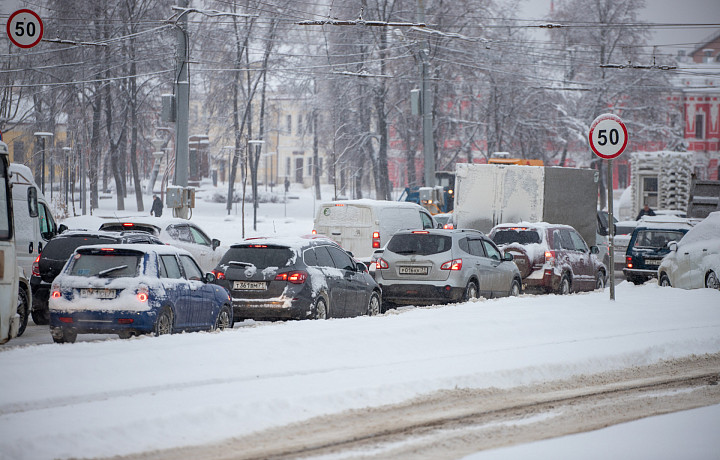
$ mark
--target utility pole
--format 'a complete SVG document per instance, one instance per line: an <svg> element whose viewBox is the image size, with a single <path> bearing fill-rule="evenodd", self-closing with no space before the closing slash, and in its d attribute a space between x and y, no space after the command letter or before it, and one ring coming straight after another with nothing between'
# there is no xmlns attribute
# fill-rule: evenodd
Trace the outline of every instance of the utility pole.
<svg viewBox="0 0 720 460"><path fill-rule="evenodd" d="M430 89L428 74L429 41L426 41L426 47L419 50L421 83L421 94L420 92L421 103L423 142L424 174L424 184L427 188L435 186L435 161L433 131L432 99ZM417 22L425 24L425 13L424 0L418 0Z"/></svg>
<svg viewBox="0 0 720 460"><path fill-rule="evenodd" d="M189 113L189 88L188 55L189 43L187 27L187 14L181 14L177 22L177 51L175 92L177 101L176 136L175 148L176 152L176 160L173 184L186 189L188 185L189 139L188 135ZM189 208L185 199L182 206L176 209L176 216L187 219L189 215ZM180 0L180 7L188 8L189 0Z"/></svg>

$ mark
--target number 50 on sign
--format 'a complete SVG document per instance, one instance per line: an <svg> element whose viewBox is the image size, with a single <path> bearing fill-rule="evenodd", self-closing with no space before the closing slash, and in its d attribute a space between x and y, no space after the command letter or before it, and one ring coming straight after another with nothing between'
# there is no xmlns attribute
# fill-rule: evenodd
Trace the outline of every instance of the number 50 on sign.
<svg viewBox="0 0 720 460"><path fill-rule="evenodd" d="M43 23L39 16L31 10L27 9L22 9L13 13L9 18L7 24L7 34L12 43L21 48L31 48L38 44L42 38L43 34Z"/></svg>
<svg viewBox="0 0 720 460"><path fill-rule="evenodd" d="M624 150L627 144L628 138L627 130L622 120L617 116L613 114L604 114L597 117L591 125L589 135L589 142L591 147L595 154L604 159L612 159L620 155Z"/></svg>

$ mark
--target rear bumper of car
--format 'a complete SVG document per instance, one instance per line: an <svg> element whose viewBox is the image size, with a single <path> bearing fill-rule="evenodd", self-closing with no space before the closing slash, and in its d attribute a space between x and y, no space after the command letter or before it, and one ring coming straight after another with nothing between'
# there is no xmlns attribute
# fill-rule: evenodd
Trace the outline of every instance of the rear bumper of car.
<svg viewBox="0 0 720 460"><path fill-rule="evenodd" d="M537 270L532 271L527 277L522 280L523 284L523 290L537 292L537 291L548 292L552 292L559 289L561 278L562 280L561 274L550 268L542 268Z"/></svg>
<svg viewBox="0 0 720 460"><path fill-rule="evenodd" d="M462 300L466 287L455 287L447 285L415 284L397 284L389 285L380 283L383 301L396 304L411 305L430 305L438 303L451 302Z"/></svg>
<svg viewBox="0 0 720 460"><path fill-rule="evenodd" d="M657 268L649 269L632 268L634 269L623 268L623 272L626 277L637 277L635 278L641 277L650 278L657 277L657 272L658 272Z"/></svg>
<svg viewBox="0 0 720 460"><path fill-rule="evenodd" d="M299 320L313 317L313 303L311 299L294 298L256 299L240 299L232 298L233 310L233 314L235 321L240 321L246 319L250 319L262 321L286 320L295 319Z"/></svg>
<svg viewBox="0 0 720 460"><path fill-rule="evenodd" d="M50 309L50 326L51 332L55 330L66 330L75 332L79 334L119 334L123 333L146 334L153 332L156 315L154 311L137 312L133 311L67 311Z"/></svg>

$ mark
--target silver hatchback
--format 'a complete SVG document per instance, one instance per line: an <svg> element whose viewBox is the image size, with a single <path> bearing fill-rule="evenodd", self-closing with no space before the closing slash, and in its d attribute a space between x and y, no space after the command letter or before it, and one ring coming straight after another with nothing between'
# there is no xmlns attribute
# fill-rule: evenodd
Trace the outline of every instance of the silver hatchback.
<svg viewBox="0 0 720 460"><path fill-rule="evenodd" d="M396 232L375 264L375 278L382 289L385 308L401 305L426 305L472 299L481 296L486 298L518 295L521 291L521 276L511 254L503 256L495 244L480 231L465 229L455 230L430 229L411 231L407 230Z"/></svg>

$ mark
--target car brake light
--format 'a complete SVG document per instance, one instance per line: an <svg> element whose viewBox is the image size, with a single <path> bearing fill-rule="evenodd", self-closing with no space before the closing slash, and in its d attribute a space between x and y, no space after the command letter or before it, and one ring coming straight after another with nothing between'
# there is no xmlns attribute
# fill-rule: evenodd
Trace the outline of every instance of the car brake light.
<svg viewBox="0 0 720 460"><path fill-rule="evenodd" d="M313 229L312 232L313 235L316 235L317 234L317 230Z"/></svg>
<svg viewBox="0 0 720 460"><path fill-rule="evenodd" d="M556 254L555 251L545 251L545 263L547 264L554 265L555 261Z"/></svg>
<svg viewBox="0 0 720 460"><path fill-rule="evenodd" d="M132 227L135 225L132 223L123 223L122 226L125 227Z"/></svg>
<svg viewBox="0 0 720 460"><path fill-rule="evenodd" d="M221 280L226 279L225 274L225 273L219 270L212 270L212 272L215 276L217 280Z"/></svg>
<svg viewBox="0 0 720 460"><path fill-rule="evenodd" d="M376 248L375 249L382 247L380 245L380 233L378 232L373 232L372 237L372 248Z"/></svg>
<svg viewBox="0 0 720 460"><path fill-rule="evenodd" d="M440 268L442 270L450 270L454 271L461 270L462 268L462 259L453 259L453 260L443 263Z"/></svg>
<svg viewBox="0 0 720 460"><path fill-rule="evenodd" d="M303 284L307 278L308 274L303 271L294 271L290 272L286 272L277 274L274 281L286 281L293 284Z"/></svg>
<svg viewBox="0 0 720 460"><path fill-rule="evenodd" d="M41 256L40 257L40 253L33 262L31 272L33 276L40 276L39 269L39 260Z"/></svg>
<svg viewBox="0 0 720 460"><path fill-rule="evenodd" d="M253 245L248 245L248 247L253 248L267 248L267 245L259 245L255 244Z"/></svg>
<svg viewBox="0 0 720 460"><path fill-rule="evenodd" d="M446 223L448 224L444 224L443 229L454 229L454 224L450 223Z"/></svg>
<svg viewBox="0 0 720 460"><path fill-rule="evenodd" d="M629 268L633 268L632 257L628 256L627 258L626 256L626 267Z"/></svg>
<svg viewBox="0 0 720 460"><path fill-rule="evenodd" d="M148 296L149 290L147 286L139 286L136 292L137 292L136 296L139 301L144 303L148 300Z"/></svg>
<svg viewBox="0 0 720 460"><path fill-rule="evenodd" d="M54 290L51 295L53 299L54 298L60 298L61 296L61 294L59 290Z"/></svg>
<svg viewBox="0 0 720 460"><path fill-rule="evenodd" d="M389 266L388 262L381 258L378 258L376 262L376 269L387 269L390 267Z"/></svg>
<svg viewBox="0 0 720 460"><path fill-rule="evenodd" d="M427 231L412 231L413 234L429 234L429 232Z"/></svg>
<svg viewBox="0 0 720 460"><path fill-rule="evenodd" d="M114 248L101 248L101 251L106 251L110 252L114 251Z"/></svg>

